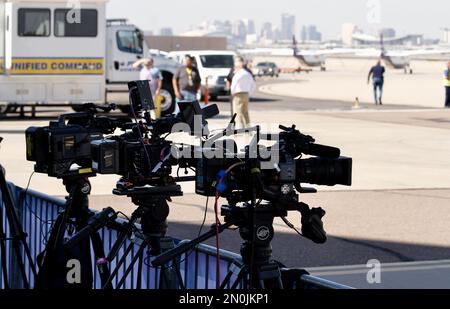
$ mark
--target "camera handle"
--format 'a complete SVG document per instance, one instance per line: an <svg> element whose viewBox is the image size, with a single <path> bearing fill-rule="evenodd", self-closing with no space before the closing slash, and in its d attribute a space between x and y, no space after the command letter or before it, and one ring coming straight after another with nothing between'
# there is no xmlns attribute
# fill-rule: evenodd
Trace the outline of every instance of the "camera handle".
<svg viewBox="0 0 450 309"><path fill-rule="evenodd" d="M59 116L58 121L58 125L61 126L65 126L66 121L72 119L84 119L89 118L95 114L97 114L99 109L100 110L107 113L112 111L116 109L117 105L114 103L109 104L104 106L97 105L93 103L86 103L81 106L85 109L85 110L81 112L69 113L63 114Z"/></svg>

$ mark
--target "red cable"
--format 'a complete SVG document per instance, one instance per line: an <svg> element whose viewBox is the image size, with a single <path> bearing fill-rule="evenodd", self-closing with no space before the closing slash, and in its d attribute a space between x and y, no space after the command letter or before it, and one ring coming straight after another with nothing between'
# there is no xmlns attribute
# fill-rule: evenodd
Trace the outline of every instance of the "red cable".
<svg viewBox="0 0 450 309"><path fill-rule="evenodd" d="M214 209L215 209L216 229L216 289L220 289L220 248L219 235L219 231L220 223L218 215L218 205L219 195L217 192L216 196L215 205Z"/></svg>
<svg viewBox="0 0 450 309"><path fill-rule="evenodd" d="M218 192L217 191L216 196L214 210L215 210L216 228L216 289L219 289L221 284L220 283L220 245L219 241L220 227L220 222L218 212L218 202L220 197Z"/></svg>

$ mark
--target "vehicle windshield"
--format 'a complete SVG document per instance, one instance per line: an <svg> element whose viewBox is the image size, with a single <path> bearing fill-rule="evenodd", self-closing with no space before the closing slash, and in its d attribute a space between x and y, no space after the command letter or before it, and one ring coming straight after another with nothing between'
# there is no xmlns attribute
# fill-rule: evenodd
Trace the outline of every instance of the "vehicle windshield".
<svg viewBox="0 0 450 309"><path fill-rule="evenodd" d="M233 55L202 55L204 56L200 56L201 61L204 68L232 68L234 65L234 59Z"/></svg>
<svg viewBox="0 0 450 309"><path fill-rule="evenodd" d="M141 54L143 53L143 42L142 37L139 33L138 31L126 30L122 30L117 32L117 37L118 47L121 51L130 53Z"/></svg>

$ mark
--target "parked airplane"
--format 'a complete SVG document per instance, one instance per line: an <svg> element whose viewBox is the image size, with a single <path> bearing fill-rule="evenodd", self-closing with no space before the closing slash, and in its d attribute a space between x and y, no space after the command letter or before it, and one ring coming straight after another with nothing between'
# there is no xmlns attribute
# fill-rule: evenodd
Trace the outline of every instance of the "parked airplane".
<svg viewBox="0 0 450 309"><path fill-rule="evenodd" d="M427 49L413 50L386 50L385 48L383 36L381 34L380 39L380 44L381 48L379 49L372 48L368 49L363 49L355 50L355 56L360 57L365 57L377 59L382 59L387 67L394 69L400 70L400 69L404 70L405 74L413 74L413 70L411 66L411 58L417 56L437 55L441 55L450 54L450 50Z"/></svg>
<svg viewBox="0 0 450 309"><path fill-rule="evenodd" d="M294 35L293 40L293 46L290 48L259 48L253 49L239 50L238 53L244 56L269 56L294 57L298 59L302 64L308 67L320 67L321 71L326 71L326 62L327 56L341 54L350 54L352 50L348 49L330 49L308 50L299 50L297 41Z"/></svg>

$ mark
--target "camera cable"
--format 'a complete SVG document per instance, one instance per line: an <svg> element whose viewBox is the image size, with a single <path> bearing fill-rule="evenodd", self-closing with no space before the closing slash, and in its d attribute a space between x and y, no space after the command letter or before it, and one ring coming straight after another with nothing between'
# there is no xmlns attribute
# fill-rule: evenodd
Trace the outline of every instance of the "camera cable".
<svg viewBox="0 0 450 309"><path fill-rule="evenodd" d="M139 139L143 146L144 152L146 156L147 162L149 166L149 170L151 167L151 163L150 156L146 147L145 141L144 140L142 136L142 132L141 131L139 122L137 118L136 113L134 109L132 96L131 95L131 91L129 95L129 100L132 114L134 119L136 122L136 127L138 131L139 135Z"/></svg>
<svg viewBox="0 0 450 309"><path fill-rule="evenodd" d="M52 231L52 228L49 229L46 234L44 233L43 229L43 225L51 225L56 221L54 220L43 220L31 207L28 202L27 196L28 194L29 188L31 184L32 179L35 174L34 170L30 175L28 179L27 185L24 191L23 192L23 200L25 205L28 210L40 223L40 232L42 239L45 245L47 242L47 238L48 234Z"/></svg>

